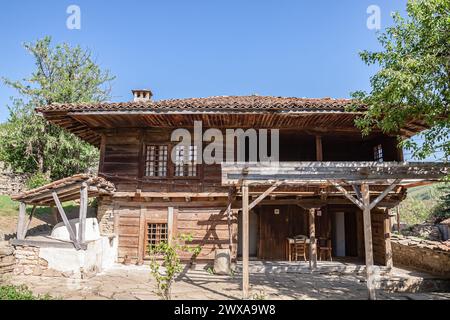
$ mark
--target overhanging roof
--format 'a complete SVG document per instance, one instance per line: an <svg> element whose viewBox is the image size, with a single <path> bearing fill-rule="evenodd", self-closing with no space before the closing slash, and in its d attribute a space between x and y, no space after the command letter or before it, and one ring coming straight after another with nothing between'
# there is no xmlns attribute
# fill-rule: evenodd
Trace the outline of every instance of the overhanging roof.
<svg viewBox="0 0 450 320"><path fill-rule="evenodd" d="M99 195L111 195L115 190L115 185L103 178L87 174L78 174L48 184L38 188L27 191L12 197L13 200L25 203L31 205L45 206L54 205L53 192L56 192L61 201L72 201L80 198L80 189L84 183L88 188L88 197L95 197Z"/></svg>
<svg viewBox="0 0 450 320"><path fill-rule="evenodd" d="M394 180L399 180L398 185L406 186L424 181L438 181L450 173L450 165L445 163L435 163L381 162L280 162L276 164L267 165L263 163L222 163L222 185L239 185L244 183L258 185L269 185L281 180L285 184L295 184L318 185L323 186L332 185L331 181L340 180L344 180L350 184L359 184L362 182L366 182L370 184L380 185L391 184Z"/></svg>
<svg viewBox="0 0 450 320"><path fill-rule="evenodd" d="M73 133L82 139L98 147L100 143L100 136L96 130L105 128L154 127L188 127L193 125L194 121L202 121L204 126L217 127L244 128L248 127L261 128L291 128L302 129L327 128L331 131L348 130L359 131L354 126L355 119L366 111L366 106L357 104L355 100L326 98L318 99L283 97L257 96L224 96L220 97L178 99L142 102L106 103L54 104L37 108L38 112L42 113L47 120ZM402 129L401 134L407 136L411 136L425 129L424 124L419 121L412 121Z"/></svg>

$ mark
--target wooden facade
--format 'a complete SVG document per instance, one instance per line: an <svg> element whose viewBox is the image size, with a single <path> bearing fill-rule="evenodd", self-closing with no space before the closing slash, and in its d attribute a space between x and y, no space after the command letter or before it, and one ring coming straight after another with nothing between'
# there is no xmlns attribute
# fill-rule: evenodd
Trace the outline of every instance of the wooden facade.
<svg viewBox="0 0 450 320"><path fill-rule="evenodd" d="M138 263L145 260L146 237L148 224L166 221L169 206L174 208L173 234L192 234L194 238L193 245L200 244L203 248L197 260L213 260L215 249L232 247L233 256L238 258L238 212L241 207L239 194L233 203L233 217L229 219L226 211L230 187L222 185L222 170L220 164L209 165L203 164L197 166L197 173L195 177L178 177L174 175L175 164L168 160L167 177L145 177L145 150L148 145L167 145L169 154L177 142L171 142L170 137L173 128L120 128L101 131L101 159L99 174L115 184L116 190L113 196L108 196L108 205L112 206L116 220L116 232L119 238L119 261ZM250 231L257 234L257 257L266 260L286 260L286 238L301 234L308 234L308 212L296 203L299 197L305 200L321 199L337 191L333 187L321 187L309 185L298 185L294 186L281 186L272 191L272 197L264 201L253 209L258 219L257 230ZM320 136L312 135L302 130L280 130L280 161L315 161L318 155L317 140L321 142L320 157L325 161L373 161L373 148L377 145L382 145L384 161L399 161L401 153L396 148L396 138L379 136L366 138L353 134L324 134ZM355 217L361 214L360 210L343 197L339 196L331 199L323 208L321 217L316 217L317 237L331 237L333 232L333 215L340 206L353 219L346 222L350 231L348 237L348 256L363 257L363 252L355 250L362 242L362 238L353 234L358 230L362 230L362 220ZM393 206L405 196L401 189L391 197L389 206ZM256 197L264 191L264 187L254 186L249 191L251 196ZM273 208L278 208L281 213L277 216L273 215ZM384 263L377 255L377 262Z"/></svg>
<svg viewBox="0 0 450 320"><path fill-rule="evenodd" d="M118 260L125 263L144 263L147 256L147 246L162 241L169 241L181 234L192 234L192 245L200 245L202 249L196 260L212 261L216 249L228 247L234 260L242 256L243 268L243 297L248 298L249 283L248 264L250 256L266 260L289 260L288 239L301 234L309 237L309 261L311 269L317 268L317 241L323 238L331 243L333 256L365 258L370 299L375 298L373 262L392 266L388 208L392 208L405 198L407 188L432 180L436 180L449 172L445 165L404 163L402 150L398 148L398 137L406 138L428 128L421 119L410 119L400 130L389 135L374 129L370 136L363 136L354 125L355 119L363 115L367 108L356 101L344 99L312 99L252 96L240 97L218 97L151 101L149 92L134 91L135 102L88 104L55 104L38 108L47 120L71 132L100 149L99 176L114 184L115 191L99 195L98 219L104 234L118 237ZM258 129L279 130L279 163L275 166L260 166L260 159L228 159L225 163L207 164L196 161L210 141L181 147L171 139L172 131L183 128L195 135L213 128L223 133L231 129ZM245 141L245 152L258 145L262 135L258 134L255 141ZM223 149L224 154L237 150L236 145ZM201 132L195 132L195 121L202 122ZM188 254L183 259L192 259Z"/></svg>

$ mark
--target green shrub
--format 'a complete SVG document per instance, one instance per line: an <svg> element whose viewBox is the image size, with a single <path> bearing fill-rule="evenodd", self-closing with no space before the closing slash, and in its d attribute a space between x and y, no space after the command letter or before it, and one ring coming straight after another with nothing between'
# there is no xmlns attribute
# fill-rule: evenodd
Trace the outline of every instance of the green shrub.
<svg viewBox="0 0 450 320"><path fill-rule="evenodd" d="M26 185L27 189L34 189L42 186L51 182L50 179L43 174L41 173L37 173L33 175L26 181Z"/></svg>
<svg viewBox="0 0 450 320"><path fill-rule="evenodd" d="M201 249L199 246L190 246L185 243L192 242L192 236L181 234L170 242L161 242L157 245L148 247L148 251L151 257L150 269L152 275L156 282L157 294L164 300L171 300L171 289L176 277L182 270L181 262L179 256L179 252L187 252L192 253L197 256Z"/></svg>
<svg viewBox="0 0 450 320"><path fill-rule="evenodd" d="M10 285L6 285L8 286L0 286L0 300L50 300L52 299L50 295L46 294L47 295L39 295L35 296L32 292L32 291L28 289L28 287L24 285L18 286Z"/></svg>

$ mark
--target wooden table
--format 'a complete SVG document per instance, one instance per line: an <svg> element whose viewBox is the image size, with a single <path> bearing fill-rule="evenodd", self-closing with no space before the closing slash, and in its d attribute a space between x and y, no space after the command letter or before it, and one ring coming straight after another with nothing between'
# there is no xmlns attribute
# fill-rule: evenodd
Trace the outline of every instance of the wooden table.
<svg viewBox="0 0 450 320"><path fill-rule="evenodd" d="M295 239L293 238L286 238L286 254L289 262L291 262L292 251L292 247L295 243ZM309 237L308 239L307 237L306 242L306 243L309 248L310 241ZM309 250L307 250L307 255L308 257Z"/></svg>

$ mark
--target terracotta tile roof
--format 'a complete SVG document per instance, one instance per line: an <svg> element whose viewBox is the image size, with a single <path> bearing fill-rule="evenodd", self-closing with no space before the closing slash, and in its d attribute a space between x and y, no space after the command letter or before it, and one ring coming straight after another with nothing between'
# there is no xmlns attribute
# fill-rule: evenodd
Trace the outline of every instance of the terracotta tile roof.
<svg viewBox="0 0 450 320"><path fill-rule="evenodd" d="M350 99L312 98L279 97L265 96L216 96L218 97L198 98L175 99L145 102L100 103L62 104L54 104L37 108L36 110L43 113L50 112L74 112L103 111L157 111L161 112L168 111L219 111L223 110L234 111L282 111L345 112L347 108L356 102ZM358 111L364 111L365 106L359 106Z"/></svg>

